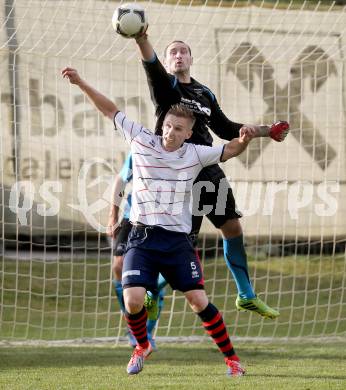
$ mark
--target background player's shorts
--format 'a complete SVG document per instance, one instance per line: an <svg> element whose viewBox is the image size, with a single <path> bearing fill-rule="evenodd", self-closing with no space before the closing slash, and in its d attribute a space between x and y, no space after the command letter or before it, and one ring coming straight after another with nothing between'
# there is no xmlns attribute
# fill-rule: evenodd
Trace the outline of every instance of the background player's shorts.
<svg viewBox="0 0 346 390"><path fill-rule="evenodd" d="M154 291L157 289L157 280L160 272L173 289L184 292L192 290L204 288L204 282L202 268L191 242L187 234L174 232L158 227L142 225L137 225L132 228L129 238L123 265L122 276L122 280L123 288L139 286L145 287L147 290Z"/></svg>
<svg viewBox="0 0 346 390"><path fill-rule="evenodd" d="M218 165L212 165L202 169L194 184L201 181L210 182L215 186L215 191L211 192L207 192L205 188L202 189L199 199L193 199L193 209L201 210L209 204L213 207L212 211L206 214L207 218L211 221L216 228L220 228L228 220L242 217L241 211L237 210L235 201L232 190L224 173ZM199 232L202 222L203 216L192 216L192 222L191 239L194 241ZM195 203L199 200L199 204Z"/></svg>
<svg viewBox="0 0 346 390"><path fill-rule="evenodd" d="M119 226L119 230L117 235L115 239L112 240L112 244L113 254L115 256L123 256L125 253L128 237L132 227L132 225L128 219L122 219Z"/></svg>

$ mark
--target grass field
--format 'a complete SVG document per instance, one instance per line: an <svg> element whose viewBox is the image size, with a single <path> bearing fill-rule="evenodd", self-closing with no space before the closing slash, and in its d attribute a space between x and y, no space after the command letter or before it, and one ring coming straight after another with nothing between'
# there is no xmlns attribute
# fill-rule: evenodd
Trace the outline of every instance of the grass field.
<svg viewBox="0 0 346 390"><path fill-rule="evenodd" d="M120 321L120 315L112 287L110 273L110 259L74 258L70 260L54 260L44 261L34 258L29 261L4 259L0 265L0 339L60 339L102 337L111 337L124 334L124 323ZM261 260L249 259L250 274L254 277L256 290L273 307L279 308L281 315L277 321L266 321L257 315L237 312L234 305L236 296L234 283L227 270L223 258L204 260L205 286L210 298L221 310L232 334L239 336L259 337L336 336L346 336L346 309L345 278L346 266L344 254L332 256L321 256L274 257ZM184 298L180 293L172 295L172 291L168 288L163 312L160 321L158 336L177 336L202 335L203 331L197 318L186 305Z"/></svg>
<svg viewBox="0 0 346 390"><path fill-rule="evenodd" d="M123 344L73 347L23 346L0 346L0 389L120 389L216 389L220 390L235 386L239 389L309 390L346 389L346 325L345 260L343 254L332 257L324 256L269 258L259 260L249 259L250 271L254 278L257 292L264 292L267 302L280 309L281 315L277 321L266 321L254 314L236 312L234 306L235 288L222 258L204 261L206 291L223 313L231 335L237 335L235 346L247 371L246 377L234 379L225 377L226 368L221 356L212 342L200 344L159 344L159 351L152 356L140 376L128 377L125 370L130 354L129 348ZM71 260L52 260L45 262L36 258L29 261L3 259L0 269L1 298L0 339L7 340L43 339L47 340L113 336L125 334L112 290L109 259L79 259ZM203 335L198 318L185 306L183 297L168 290L157 336ZM259 343L242 341L242 336L255 337L300 337L300 342L281 342ZM318 336L340 336L339 343L306 342L304 336L318 340Z"/></svg>
<svg viewBox="0 0 346 390"><path fill-rule="evenodd" d="M122 346L114 347L12 347L0 348L0 388L8 390L23 389L39 390L44 389L90 389L94 390L115 389L121 390L132 389L146 389L150 390L161 389L216 389L220 390L230 388L258 390L264 389L283 390L342 390L346 389L346 343L330 344L317 343L309 344L292 344L288 342L284 344L263 344L238 342L236 346L243 363L247 370L246 376L239 378L230 378L225 375L226 368L218 351L209 343L186 345L159 344L159 350L146 362L143 372L136 376L128 376L125 372L130 353L129 347Z"/></svg>

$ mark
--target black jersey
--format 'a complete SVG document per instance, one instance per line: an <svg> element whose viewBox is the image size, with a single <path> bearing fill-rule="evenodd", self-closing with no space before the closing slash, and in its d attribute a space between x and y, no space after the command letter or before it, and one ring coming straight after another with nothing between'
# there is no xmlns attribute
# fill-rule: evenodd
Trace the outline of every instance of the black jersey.
<svg viewBox="0 0 346 390"><path fill-rule="evenodd" d="M239 130L242 126L242 124L230 121L221 110L214 95L208 88L192 78L190 83L180 83L176 77L168 73L156 56L154 60L150 62L143 61L143 65L145 70L150 91L151 98L155 106L157 119L155 130L156 134L162 135L162 126L165 115L171 106L175 104L182 104L190 109L194 112L196 118L196 122L193 128L193 136L185 142L191 142L196 144L211 145L213 140L209 132L208 127L221 138L226 140L230 140L239 136Z"/></svg>

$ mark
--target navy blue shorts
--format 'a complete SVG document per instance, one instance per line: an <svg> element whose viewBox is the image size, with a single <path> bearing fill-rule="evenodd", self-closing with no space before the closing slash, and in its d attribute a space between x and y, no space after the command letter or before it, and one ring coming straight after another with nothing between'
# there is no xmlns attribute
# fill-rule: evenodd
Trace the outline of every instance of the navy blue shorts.
<svg viewBox="0 0 346 390"><path fill-rule="evenodd" d="M174 232L158 227L139 225L133 227L130 233L125 254L122 273L122 284L124 288L140 286L152 291L157 291L157 280L160 272L173 289L184 292L197 289L204 289L204 282L201 264L190 239L187 234Z"/></svg>

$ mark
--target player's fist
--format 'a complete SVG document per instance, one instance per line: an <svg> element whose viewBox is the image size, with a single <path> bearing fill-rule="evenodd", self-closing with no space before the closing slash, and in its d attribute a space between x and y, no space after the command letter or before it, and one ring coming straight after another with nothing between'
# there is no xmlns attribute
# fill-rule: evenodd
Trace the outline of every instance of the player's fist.
<svg viewBox="0 0 346 390"><path fill-rule="evenodd" d="M117 217L116 220L113 216L109 216L109 217L106 229L106 234L110 237L114 239L116 239L117 236L120 229L120 226L118 222L117 221Z"/></svg>
<svg viewBox="0 0 346 390"><path fill-rule="evenodd" d="M71 67L67 67L63 69L61 73L64 78L68 78L70 82L70 83L78 85L82 82L82 80L79 75L76 69L70 68Z"/></svg>
<svg viewBox="0 0 346 390"><path fill-rule="evenodd" d="M284 121L279 121L271 125L269 132L269 136L273 139L278 142L282 142L286 137L289 131L289 126L288 122Z"/></svg>
<svg viewBox="0 0 346 390"><path fill-rule="evenodd" d="M242 126L239 131L239 137L242 138L245 136L250 138L251 139L256 136L256 126L252 125L251 125L246 124Z"/></svg>
<svg viewBox="0 0 346 390"><path fill-rule="evenodd" d="M240 130L239 133L239 142L242 143L246 142L247 143L249 142L255 137L256 133L255 126L249 125L243 125Z"/></svg>

